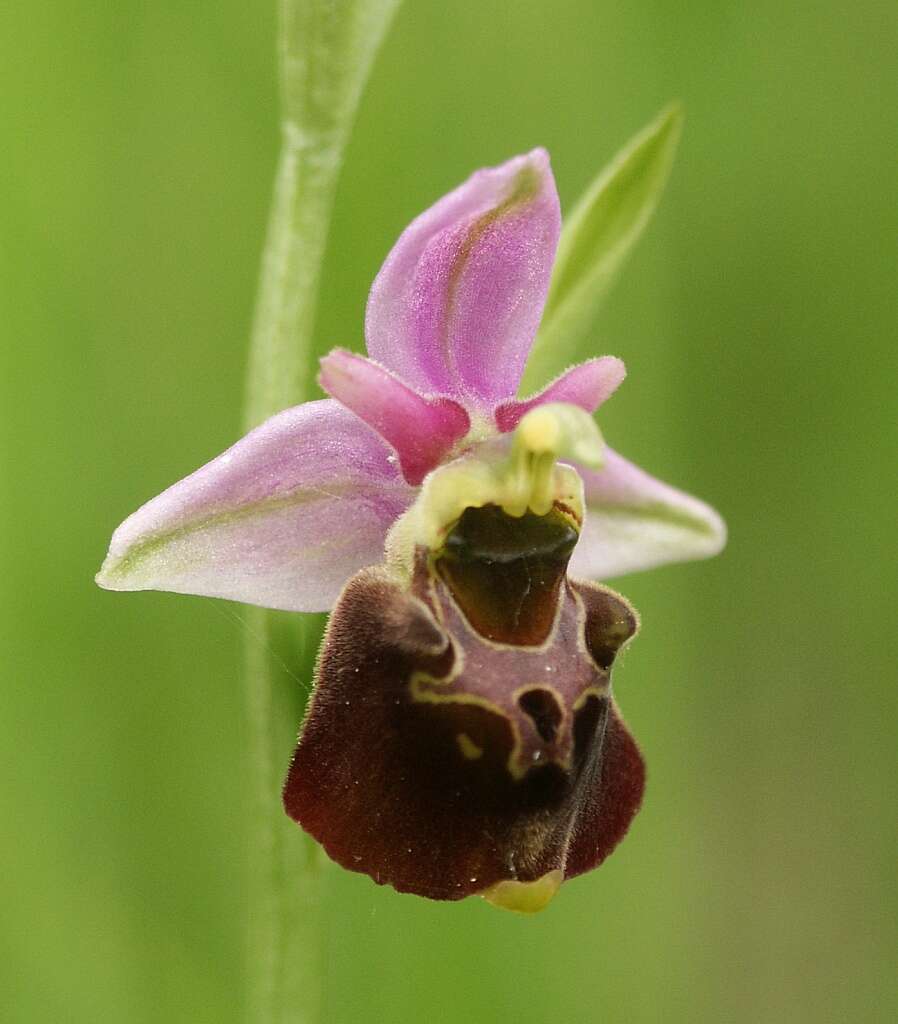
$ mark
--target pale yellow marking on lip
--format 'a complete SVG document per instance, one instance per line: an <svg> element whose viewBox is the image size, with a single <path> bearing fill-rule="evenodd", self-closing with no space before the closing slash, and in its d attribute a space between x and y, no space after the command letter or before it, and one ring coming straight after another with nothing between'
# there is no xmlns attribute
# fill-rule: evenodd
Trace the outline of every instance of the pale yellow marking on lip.
<svg viewBox="0 0 898 1024"><path fill-rule="evenodd" d="M487 901L498 908L524 914L531 914L543 910L555 895L563 879L563 872L559 869L554 869L532 882L523 882L515 880L502 880L479 894Z"/></svg>
<svg viewBox="0 0 898 1024"><path fill-rule="evenodd" d="M484 752L482 747L477 744L465 733L459 733L456 737L457 742L463 757L468 760L476 760L482 757Z"/></svg>

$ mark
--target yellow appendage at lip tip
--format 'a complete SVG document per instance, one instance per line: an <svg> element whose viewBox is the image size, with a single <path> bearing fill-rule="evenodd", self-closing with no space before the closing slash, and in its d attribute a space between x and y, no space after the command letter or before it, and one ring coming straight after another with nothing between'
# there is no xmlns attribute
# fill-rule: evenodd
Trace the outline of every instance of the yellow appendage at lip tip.
<svg viewBox="0 0 898 1024"><path fill-rule="evenodd" d="M561 870L556 869L531 882L522 882L514 880L504 880L479 893L486 901L499 908L523 914L537 913L545 908L555 895L563 879L563 874Z"/></svg>

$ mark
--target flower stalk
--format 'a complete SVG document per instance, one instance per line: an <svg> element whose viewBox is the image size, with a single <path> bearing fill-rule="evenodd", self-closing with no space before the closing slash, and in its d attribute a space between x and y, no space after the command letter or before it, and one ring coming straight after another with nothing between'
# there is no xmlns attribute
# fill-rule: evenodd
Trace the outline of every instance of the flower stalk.
<svg viewBox="0 0 898 1024"><path fill-rule="evenodd" d="M261 270L248 365L245 410L245 427L254 428L274 413L307 400L313 378L312 343L321 271L329 232L334 194L351 124L377 51L400 0L280 0L278 41L282 103L281 148ZM299 680L306 681L322 625L319 615L300 618L256 607L249 609L245 659L253 809L250 834L251 891L248 954L247 1019L254 1024L315 1024L321 1012L320 863L317 846L284 817L279 793L306 695Z"/></svg>

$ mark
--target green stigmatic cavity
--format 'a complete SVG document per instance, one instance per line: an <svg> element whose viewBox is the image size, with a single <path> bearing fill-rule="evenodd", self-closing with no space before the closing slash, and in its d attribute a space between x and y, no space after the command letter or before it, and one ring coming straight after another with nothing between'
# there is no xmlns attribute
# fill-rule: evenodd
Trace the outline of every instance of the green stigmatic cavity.
<svg viewBox="0 0 898 1024"><path fill-rule="evenodd" d="M436 569L473 627L487 639L508 644L537 645L546 640L556 612L559 589L579 534L568 517L556 508L541 517L529 511L520 517L512 517L496 505L490 504L480 508L468 508L449 533L443 548L434 558Z"/></svg>

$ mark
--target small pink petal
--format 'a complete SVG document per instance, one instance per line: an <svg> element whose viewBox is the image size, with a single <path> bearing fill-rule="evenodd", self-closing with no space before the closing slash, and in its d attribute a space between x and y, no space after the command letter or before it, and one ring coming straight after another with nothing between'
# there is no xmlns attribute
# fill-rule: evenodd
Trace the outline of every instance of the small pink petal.
<svg viewBox="0 0 898 1024"><path fill-rule="evenodd" d="M506 402L496 409L495 419L500 432L505 433L514 429L526 413L535 407L550 402L564 402L576 405L588 412L592 413L611 396L625 378L626 370L623 361L611 355L592 359L568 369L539 393L526 399Z"/></svg>
<svg viewBox="0 0 898 1024"><path fill-rule="evenodd" d="M577 467L584 481L586 507L584 527L570 563L571 576L604 579L669 563L709 557L719 553L726 541L726 527L718 513L707 504L654 478L607 447L603 469L595 471Z"/></svg>
<svg viewBox="0 0 898 1024"><path fill-rule="evenodd" d="M445 397L428 398L414 391L388 370L374 362L337 348L321 361L322 370L318 381L325 391L376 430L397 452L405 479L416 486L470 430L470 420L465 410L455 402Z"/></svg>
<svg viewBox="0 0 898 1024"><path fill-rule="evenodd" d="M269 419L218 457L147 503L116 529L97 583L110 590L162 590L227 598L284 610L316 611L329 609L348 578L362 567L382 561L386 531L411 502L415 492L404 482L383 441L357 418L330 399L291 408Z"/></svg>
<svg viewBox="0 0 898 1024"><path fill-rule="evenodd" d="M542 313L560 230L560 209L546 151L538 149L495 168L482 169L420 216L405 230L387 258L372 287L367 308L366 332L369 355L424 393L448 395L484 408L514 396Z"/></svg>

